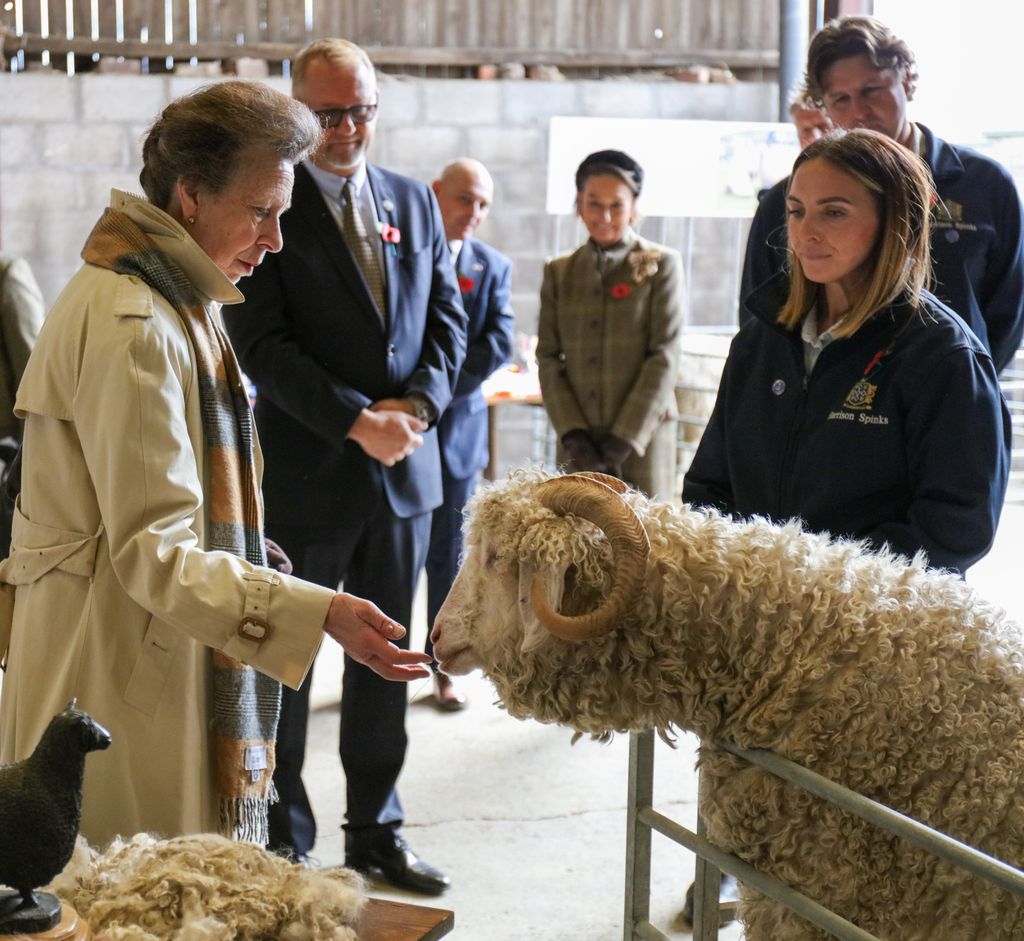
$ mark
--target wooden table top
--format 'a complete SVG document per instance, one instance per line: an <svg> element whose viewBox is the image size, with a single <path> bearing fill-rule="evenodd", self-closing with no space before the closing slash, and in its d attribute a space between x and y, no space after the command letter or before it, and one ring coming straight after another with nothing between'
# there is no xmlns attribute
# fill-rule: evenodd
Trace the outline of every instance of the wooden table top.
<svg viewBox="0 0 1024 941"><path fill-rule="evenodd" d="M369 898L356 925L356 930L359 941L436 941L451 932L454 926L454 915L452 911L406 903Z"/></svg>

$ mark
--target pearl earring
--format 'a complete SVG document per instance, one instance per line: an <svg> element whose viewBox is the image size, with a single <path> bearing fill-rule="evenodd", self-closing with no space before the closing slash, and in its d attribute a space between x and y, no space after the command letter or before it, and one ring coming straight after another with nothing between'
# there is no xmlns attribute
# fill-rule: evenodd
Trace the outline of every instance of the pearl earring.
<svg viewBox="0 0 1024 941"><path fill-rule="evenodd" d="M190 225L194 225L196 222L196 218L193 216L189 216L187 221L188 221Z"/></svg>

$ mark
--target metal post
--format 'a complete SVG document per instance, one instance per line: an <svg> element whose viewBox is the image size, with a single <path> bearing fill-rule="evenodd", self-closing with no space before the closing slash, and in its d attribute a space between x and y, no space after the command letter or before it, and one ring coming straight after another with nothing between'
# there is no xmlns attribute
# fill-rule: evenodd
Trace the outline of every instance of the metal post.
<svg viewBox="0 0 1024 941"><path fill-rule="evenodd" d="M636 926L649 922L652 835L650 828L639 820L640 810L651 808L653 799L654 739L653 730L630 734L628 786L626 854L624 933L624 941L634 941Z"/></svg>
<svg viewBox="0 0 1024 941"><path fill-rule="evenodd" d="M779 65L778 75L779 89L778 120L784 122L789 120L788 110L790 93L801 79L805 68L805 60L808 37L808 26L809 12L806 0L780 0Z"/></svg>
<svg viewBox="0 0 1024 941"><path fill-rule="evenodd" d="M720 869L703 856L698 855L695 867L693 941L715 941L718 936L720 924L719 915L719 897L722 873ZM697 836L706 837L706 824L702 814L705 792L705 775L701 770L698 782L697 825Z"/></svg>

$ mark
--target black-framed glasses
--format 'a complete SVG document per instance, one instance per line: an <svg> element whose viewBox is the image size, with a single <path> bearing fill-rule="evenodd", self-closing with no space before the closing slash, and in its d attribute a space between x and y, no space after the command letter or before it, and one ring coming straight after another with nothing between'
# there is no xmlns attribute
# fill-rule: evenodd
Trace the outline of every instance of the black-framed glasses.
<svg viewBox="0 0 1024 941"><path fill-rule="evenodd" d="M344 108L331 108L313 111L321 125L325 130L337 127L347 115L353 124L360 125L366 124L374 118L378 108L378 103L372 104L362 104Z"/></svg>

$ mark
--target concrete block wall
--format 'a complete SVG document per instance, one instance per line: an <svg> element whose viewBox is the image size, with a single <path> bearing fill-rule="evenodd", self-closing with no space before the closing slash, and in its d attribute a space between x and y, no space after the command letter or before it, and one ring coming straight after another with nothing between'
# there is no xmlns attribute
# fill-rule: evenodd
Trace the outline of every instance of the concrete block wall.
<svg viewBox="0 0 1024 941"><path fill-rule="evenodd" d="M771 84L698 85L662 80L567 81L563 82L443 80L383 76L380 122L371 155L376 163L430 182L444 165L457 156L475 156L490 168L496 183L495 206L479 235L514 259L513 299L519 331L535 333L543 261L580 243L586 235L572 215L553 217L545 212L548 123L552 116L606 116L753 120L771 120L777 91ZM0 73L0 247L28 259L50 304L79 265L79 250L115 187L138 192L141 142L149 124L168 101L205 83L206 79L166 76L80 75L70 79L60 73ZM640 229L647 236L679 248L686 258L690 319L694 325L735 324L739 272L748 223L744 220L688 220L647 218ZM499 410L498 472L544 454L544 422L532 407L504 407ZM269 83L288 93L288 81L272 78ZM679 154L680 174L686 173L686 154Z"/></svg>
<svg viewBox="0 0 1024 941"><path fill-rule="evenodd" d="M582 241L582 230L571 217L553 218L544 211L549 118L560 115L769 120L774 104L774 85L696 85L669 81L620 79L564 82L448 80L382 76L382 111L371 157L380 164L429 182L454 156L475 156L489 167L496 181L495 208L480 234L515 260L514 298L520 330L534 333L543 260ZM70 79L58 73L0 73L0 243L5 250L28 258L50 303L78 265L79 250L114 186L138 191L141 140L151 120L169 100L202 84L206 80L171 76L80 75ZM643 232L686 250L690 258L690 292L693 323L730 323L735 316L734 282L747 224L733 220L645 220ZM287 92L287 80L270 79L271 84ZM685 173L685 154L680 155L680 173Z"/></svg>

